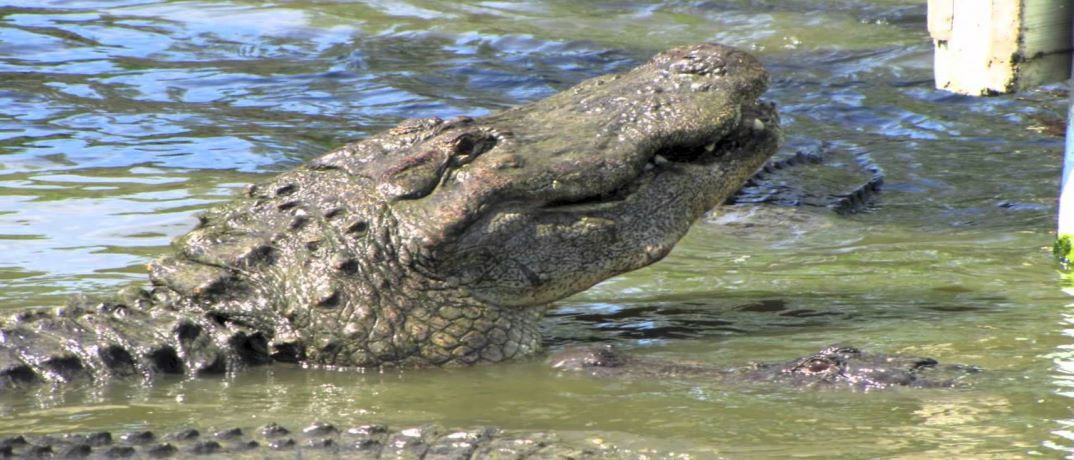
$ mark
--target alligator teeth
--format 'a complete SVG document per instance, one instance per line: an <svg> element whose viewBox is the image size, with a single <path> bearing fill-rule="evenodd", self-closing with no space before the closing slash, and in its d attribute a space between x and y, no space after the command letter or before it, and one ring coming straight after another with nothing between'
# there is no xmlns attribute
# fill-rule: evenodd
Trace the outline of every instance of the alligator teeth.
<svg viewBox="0 0 1074 460"><path fill-rule="evenodd" d="M754 119L753 122L753 129L757 131L761 131L765 129L765 124L759 119Z"/></svg>
<svg viewBox="0 0 1074 460"><path fill-rule="evenodd" d="M707 153L711 153L715 148L715 143L711 143L707 145L704 148Z"/></svg>
<svg viewBox="0 0 1074 460"><path fill-rule="evenodd" d="M660 154L654 156L653 161L656 165L662 165L666 164L670 162L667 158L662 155L658 155Z"/></svg>
<svg viewBox="0 0 1074 460"><path fill-rule="evenodd" d="M651 162L649 162L645 164L644 169L645 171L649 171L655 168L655 165Z"/></svg>

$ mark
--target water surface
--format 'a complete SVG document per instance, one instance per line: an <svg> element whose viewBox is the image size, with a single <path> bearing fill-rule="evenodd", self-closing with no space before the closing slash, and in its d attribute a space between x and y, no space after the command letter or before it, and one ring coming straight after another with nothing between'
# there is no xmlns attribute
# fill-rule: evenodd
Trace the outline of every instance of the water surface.
<svg viewBox="0 0 1074 460"><path fill-rule="evenodd" d="M981 366L969 388L868 393L824 392L682 380L613 380L555 375L534 360L472 369L354 373L275 367L226 378L34 391L0 396L0 433L152 428L161 432L188 424L251 427L271 421L414 424L432 421L452 426L497 425L508 429L547 430L693 454L699 458L802 455L1011 457L1067 455L1074 450L1074 316L1046 248L1051 243L1062 142L1048 130L1063 115L1066 93L1058 86L984 100L934 91L923 1L913 0L590 2L397 2L96 1L0 2L0 309L57 305L73 294L101 294L144 279L144 263L165 252L171 239L192 228L197 212L232 195L235 189L409 117L479 115L544 97L591 76L628 69L664 47L715 40L750 50L765 62L774 77L767 97L780 105L787 136L786 152L807 148L870 155L887 174L883 192L869 212L841 217L820 209L735 209L700 222L666 260L560 302L544 324L550 348L578 342L608 342L645 355L726 364L788 359L836 342Z"/></svg>

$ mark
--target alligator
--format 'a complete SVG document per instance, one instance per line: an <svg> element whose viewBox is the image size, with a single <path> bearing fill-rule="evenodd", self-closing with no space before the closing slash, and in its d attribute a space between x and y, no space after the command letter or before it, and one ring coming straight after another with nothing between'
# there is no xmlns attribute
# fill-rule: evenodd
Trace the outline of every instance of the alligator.
<svg viewBox="0 0 1074 460"><path fill-rule="evenodd" d="M703 44L672 49L625 73L594 78L543 100L478 118L417 119L327 153L259 185L252 185L233 201L202 214L195 229L175 241L173 252L148 265L150 284L104 300L77 299L62 308L25 310L0 323L0 389L38 382L105 381L118 377L153 379L163 375L223 374L274 362L336 367L472 365L535 354L541 345L537 324L548 303L585 289L606 278L654 263L664 257L698 217L729 198L775 151L782 135L774 105L758 100L767 87L767 74L759 62L747 53L721 45Z"/></svg>
<svg viewBox="0 0 1074 460"><path fill-rule="evenodd" d="M36 436L19 434L0 438L0 457L62 458L161 458L214 457L261 459L318 459L322 458L458 460L471 459L624 459L653 458L651 452L640 452L620 447L608 442L582 442L563 438L553 433L541 432L515 432L486 427L449 430L437 425L424 425L406 428L396 428L375 424L338 427L330 423L315 422L307 426L288 428L275 423L245 430L241 427L201 431L191 428L160 434L145 430L114 433L103 431Z"/></svg>
<svg viewBox="0 0 1074 460"><path fill-rule="evenodd" d="M871 391L900 387L923 388L950 388L962 386L961 380L980 371L977 367L957 364L941 364L933 358L864 352L856 347L840 344L835 344L808 355L784 363L754 363L734 368L723 368L704 363L681 362L632 356L608 345L570 347L548 356L547 362L552 368L570 372L579 372L599 377L666 378L685 378L724 382L753 384L768 383L805 388L848 389L858 391Z"/></svg>
<svg viewBox="0 0 1074 460"><path fill-rule="evenodd" d="M868 151L850 152L823 144L810 148L797 149L787 154L781 153L772 158L745 183L739 190L726 200L724 204L769 204L782 206L827 208L842 216L869 211L876 202L886 173L872 158Z"/></svg>
<svg viewBox="0 0 1074 460"><path fill-rule="evenodd" d="M0 457L22 456L104 457L180 457L216 454L232 458L406 458L442 459L498 458L503 459L542 458L658 458L667 454L651 450L639 452L606 441L596 444L563 438L554 433L509 431L490 427L448 429L434 424L399 429L380 425L360 425L347 428L323 422L314 422L303 428L291 429L272 423L252 430L235 427L223 429L187 428L161 435L147 430L113 433L105 431L41 435L19 434L0 438ZM570 347L550 354L546 361L551 368L563 373L632 379L669 379L755 385L766 383L800 388L871 391L902 387L921 388L953 388L963 386L964 378L979 371L976 367L950 364L942 365L934 359L911 356L868 353L851 346L836 344L788 362L774 363L751 363L740 367L724 368L708 364L631 356L609 345Z"/></svg>

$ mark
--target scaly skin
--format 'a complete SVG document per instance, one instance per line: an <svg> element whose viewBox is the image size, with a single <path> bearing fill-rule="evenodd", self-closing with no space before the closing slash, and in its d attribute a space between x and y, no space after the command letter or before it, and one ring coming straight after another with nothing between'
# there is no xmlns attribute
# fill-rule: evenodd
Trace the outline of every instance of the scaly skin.
<svg viewBox="0 0 1074 460"><path fill-rule="evenodd" d="M853 154L843 151L828 151L822 150L817 153L798 151L791 155L780 158L773 158L748 180L742 188L729 198L725 204L760 203L770 203L787 206L825 207L843 215L867 211L876 201L885 177L883 169L873 161L868 152Z"/></svg>
<svg viewBox="0 0 1074 460"><path fill-rule="evenodd" d="M537 324L545 305L618 274L661 260L702 213L727 199L774 151L781 135L774 107L756 101L766 88L767 75L759 63L746 53L719 45L697 45L665 51L629 73L593 78L550 98L481 118L411 120L385 132L338 149L247 191L244 196L202 215L199 227L177 240L174 253L150 264L151 288L109 302L77 302L55 311L21 312L0 325L0 387L36 381L105 380L113 376L218 373L279 360L329 366L461 365L499 361L536 352L541 344Z"/></svg>
<svg viewBox="0 0 1074 460"><path fill-rule="evenodd" d="M707 364L648 359L629 356L609 346L588 346L566 349L551 355L547 361L553 368L573 372L581 372L601 377L620 376L664 379L669 378L685 378L746 384L771 383L798 387L843 389L870 391L899 387L928 388L948 388L960 386L960 379L980 371L974 366L951 364L942 365L935 359L911 356L868 353L847 345L832 345L812 354L784 363L756 363L736 368L722 368Z"/></svg>
<svg viewBox="0 0 1074 460"><path fill-rule="evenodd" d="M607 443L586 445L562 439L551 433L506 432L490 427L449 430L431 425L395 430L378 424L345 428L323 423L315 423L301 429L293 426L289 429L273 424L255 430L235 428L221 430L198 427L161 435L146 431L117 434L102 432L36 436L27 434L0 437L0 456L36 456L95 457L114 458L119 456L160 457L218 454L231 458L367 458L475 459L568 458L672 458L671 453L630 451ZM963 378L978 371L974 366L942 365L932 358L866 353L849 346L833 345L817 352L785 363L751 364L735 368L723 368L701 363L678 362L629 356L607 346L576 347L553 353L546 361L561 372L581 372L600 377L698 380L745 384L768 383L806 388L872 391L901 387L928 388L947 388L960 386Z"/></svg>
<svg viewBox="0 0 1074 460"><path fill-rule="evenodd" d="M0 437L0 457L44 458L53 456L67 458L174 458L207 457L235 459L412 459L435 460L499 459L609 459L672 458L672 455L636 452L605 443L597 444L566 441L551 433L535 432L528 433L508 432L486 427L452 430L433 425L394 429L381 425L362 425L351 427L339 427L324 423L315 423L306 427L287 427L271 424L255 429L232 428L221 430L201 430L189 428L173 433L159 434L148 431L121 433L100 432L55 434L46 436L18 435Z"/></svg>

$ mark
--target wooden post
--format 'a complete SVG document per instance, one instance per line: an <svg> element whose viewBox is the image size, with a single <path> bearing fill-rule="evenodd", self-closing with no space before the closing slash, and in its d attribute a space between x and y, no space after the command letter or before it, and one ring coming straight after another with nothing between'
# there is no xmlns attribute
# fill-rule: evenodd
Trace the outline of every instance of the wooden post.
<svg viewBox="0 0 1074 460"><path fill-rule="evenodd" d="M1074 180L1070 177L1074 170L1074 81L1071 82L1068 110L1064 157L1059 200L1057 239L1054 245L1053 252L1063 270L1070 270L1074 259Z"/></svg>
<svg viewBox="0 0 1074 460"><path fill-rule="evenodd" d="M934 43L934 71L936 87L958 93L979 96L1014 92L1045 83L1065 80L1070 77L1072 41L1072 13L1074 9L1074 0L928 0L928 28Z"/></svg>
<svg viewBox="0 0 1074 460"><path fill-rule="evenodd" d="M937 88L968 95L981 96L1015 92L1045 83L1070 79L1072 74L1071 59L1074 43L1074 0L928 0L928 29L934 43L934 75ZM1074 176L1074 114L1074 81L1070 86L1065 149L1059 203L1057 238L1052 251L1065 271L1074 268Z"/></svg>

